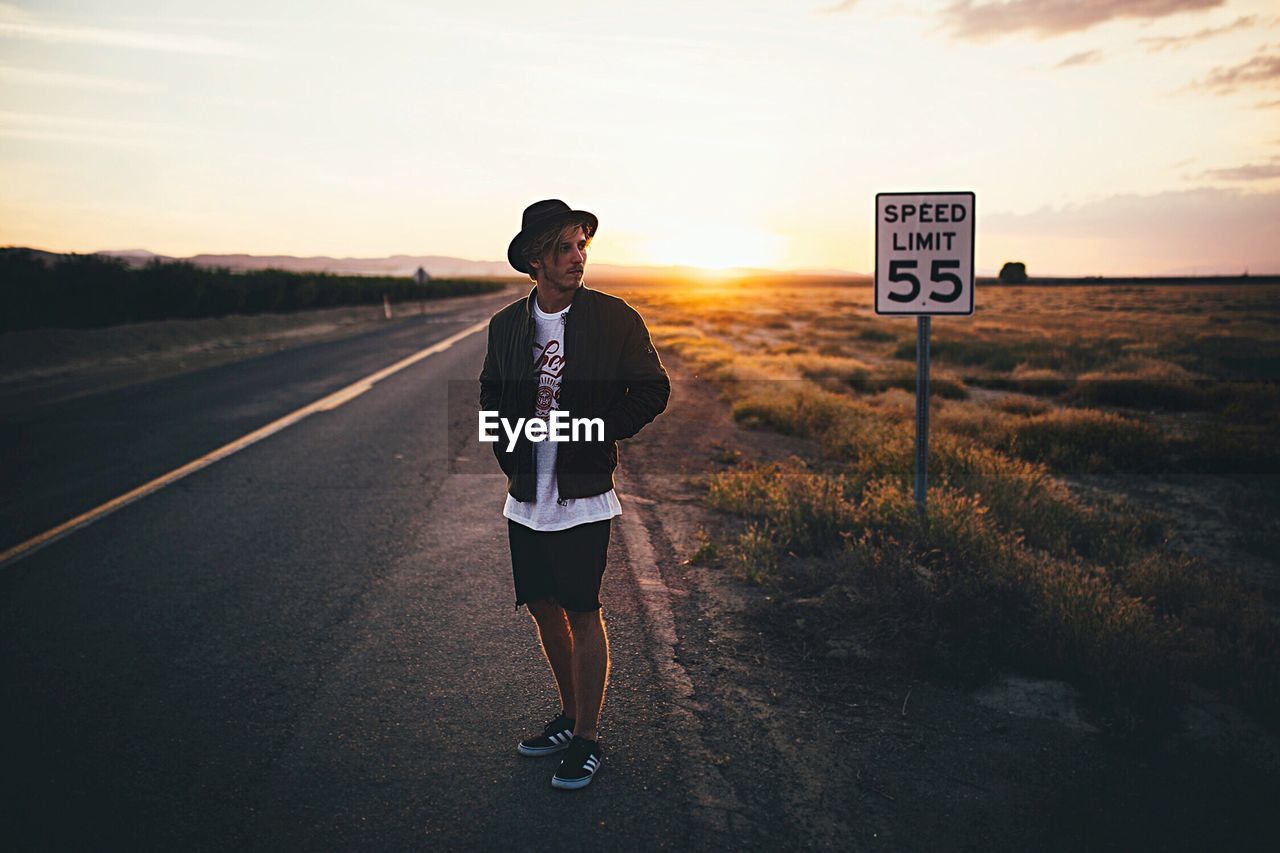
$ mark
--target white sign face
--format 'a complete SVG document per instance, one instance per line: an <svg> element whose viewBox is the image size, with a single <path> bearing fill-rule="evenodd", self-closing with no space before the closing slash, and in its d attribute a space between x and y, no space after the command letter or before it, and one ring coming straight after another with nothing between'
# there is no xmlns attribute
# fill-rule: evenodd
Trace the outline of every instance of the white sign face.
<svg viewBox="0 0 1280 853"><path fill-rule="evenodd" d="M974 310L974 282L975 193L971 192L942 193L879 193L876 197L876 245L875 310L877 314L908 315L971 315Z"/></svg>

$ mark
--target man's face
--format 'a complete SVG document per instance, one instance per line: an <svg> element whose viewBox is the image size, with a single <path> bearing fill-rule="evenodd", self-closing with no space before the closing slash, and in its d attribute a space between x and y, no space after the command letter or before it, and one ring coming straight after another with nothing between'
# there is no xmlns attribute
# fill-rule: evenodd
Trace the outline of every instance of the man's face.
<svg viewBox="0 0 1280 853"><path fill-rule="evenodd" d="M534 262L539 287L547 287L553 292L570 292L576 289L581 283L585 269L587 240L582 228L577 226L572 229L567 229L560 235L560 239L542 259Z"/></svg>

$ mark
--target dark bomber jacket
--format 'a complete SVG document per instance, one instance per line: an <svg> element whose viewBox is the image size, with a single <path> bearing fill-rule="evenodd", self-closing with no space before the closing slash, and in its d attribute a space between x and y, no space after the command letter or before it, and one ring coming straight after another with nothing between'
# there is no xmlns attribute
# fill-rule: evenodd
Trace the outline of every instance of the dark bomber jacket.
<svg viewBox="0 0 1280 853"><path fill-rule="evenodd" d="M614 488L613 473L618 461L617 441L632 437L666 408L671 384L640 314L623 300L581 285L575 294L565 322L565 367L561 377L559 409L574 418L603 418L604 440L559 443L556 470L559 493L562 499L590 497ZM487 352L480 378L480 407L512 422L533 416L537 386L533 360L535 287L527 296L501 309L489 322ZM513 451L508 454L506 434L499 429L500 439L492 445L499 464L508 479L508 491L518 502L535 501L536 481L533 447L522 432Z"/></svg>

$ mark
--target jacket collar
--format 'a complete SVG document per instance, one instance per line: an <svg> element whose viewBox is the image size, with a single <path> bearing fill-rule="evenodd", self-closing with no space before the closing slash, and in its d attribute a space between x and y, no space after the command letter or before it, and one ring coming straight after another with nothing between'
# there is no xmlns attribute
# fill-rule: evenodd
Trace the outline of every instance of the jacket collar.
<svg viewBox="0 0 1280 853"><path fill-rule="evenodd" d="M580 305L588 301L591 297L587 294L594 293L584 282L578 288L571 301L570 306ZM536 285L531 289L524 302L525 312L530 324L534 321L534 312L533 308L536 297Z"/></svg>

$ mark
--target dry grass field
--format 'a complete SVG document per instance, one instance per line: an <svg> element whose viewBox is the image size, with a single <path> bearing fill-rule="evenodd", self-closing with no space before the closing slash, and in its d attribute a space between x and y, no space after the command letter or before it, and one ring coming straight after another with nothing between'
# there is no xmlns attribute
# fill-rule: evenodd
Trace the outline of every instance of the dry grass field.
<svg viewBox="0 0 1280 853"><path fill-rule="evenodd" d="M818 597L832 619L863 619L895 653L915 656L967 681L1009 667L1068 679L1088 689L1121 730L1134 731L1160 719L1180 693L1206 689L1271 721L1280 709L1280 564L1280 477L1275 425L1280 421L1280 286L1170 286L990 287L979 292L976 314L933 321L929 517L919 520L913 505L915 321L875 316L868 285L783 279L734 282L686 282L613 289L643 310L659 348L687 376L719 383L739 423L810 439L815 453L763 466L729 448L715 449L707 501L742 521L722 542L710 536L696 558L720 562L778 595Z"/></svg>

